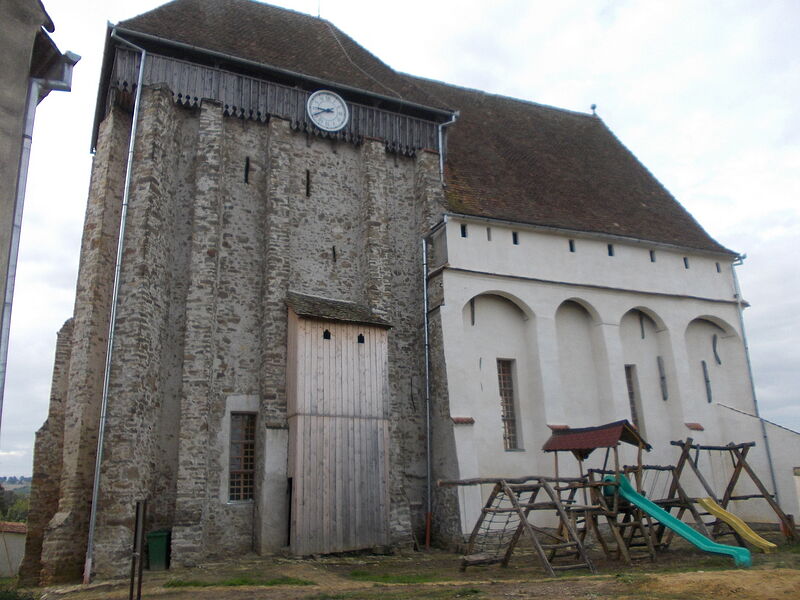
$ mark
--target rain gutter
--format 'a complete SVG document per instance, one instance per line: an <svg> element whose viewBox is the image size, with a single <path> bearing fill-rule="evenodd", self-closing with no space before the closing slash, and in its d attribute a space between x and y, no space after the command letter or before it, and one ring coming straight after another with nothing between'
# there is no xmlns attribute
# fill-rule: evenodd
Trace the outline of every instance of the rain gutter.
<svg viewBox="0 0 800 600"><path fill-rule="evenodd" d="M58 57L56 65L60 69L59 78L30 78L25 108L25 119L21 142L21 148L12 221L12 229L8 252L8 266L5 276L5 297L3 298L2 319L0 323L0 427L2 423L2 413L10 333L10 326L22 221L36 110L39 103L50 91L71 91L72 74L74 66L80 60L80 56L69 51Z"/></svg>

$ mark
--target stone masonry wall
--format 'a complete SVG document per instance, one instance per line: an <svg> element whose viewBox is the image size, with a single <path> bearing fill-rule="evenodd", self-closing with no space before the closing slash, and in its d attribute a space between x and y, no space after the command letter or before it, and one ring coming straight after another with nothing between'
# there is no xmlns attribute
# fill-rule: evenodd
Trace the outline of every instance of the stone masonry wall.
<svg viewBox="0 0 800 600"><path fill-rule="evenodd" d="M73 320L69 318L58 332L48 414L47 420L37 432L34 448L34 467L30 498L30 510L28 514L25 557L20 567L19 580L27 585L37 585L42 567L41 554L45 528L58 509L58 504L62 466L62 452L64 433L64 403L67 392L70 354L72 344Z"/></svg>
<svg viewBox="0 0 800 600"><path fill-rule="evenodd" d="M168 90L155 87L145 90L142 96L134 159L134 171L128 208L109 392L96 533L95 570L104 575L123 576L127 571L134 524L136 501L148 499L148 530L153 522L168 522L170 499L162 477L174 480L176 465L168 459L176 457L161 433L166 429L161 418L166 403L177 403L175 394L165 394L164 363L180 349L168 345L175 338L168 333L181 324L170 321L171 287L185 278L185 263L173 246L186 213L180 210L181 190L181 148L195 143L196 137L186 134L195 120L190 112L176 107Z"/></svg>
<svg viewBox="0 0 800 600"><path fill-rule="evenodd" d="M67 391L64 409L64 436L62 456L62 470L58 510L49 523L42 546L42 583L74 579L81 575L85 555L96 449L110 304L130 123L129 114L114 108L101 124L96 155L93 165L82 243L77 285Z"/></svg>
<svg viewBox="0 0 800 600"><path fill-rule="evenodd" d="M174 105L169 91L156 86L144 90L137 137L112 366L95 551L95 571L102 576L122 575L127 568L135 501L149 499L148 530L171 526L173 563L188 566L206 559L281 548L285 543L285 528L275 529L274 506L283 504L258 490L284 494L282 486L257 480L256 502L227 502L226 413L233 398L258 398L257 471L263 472L266 428L286 428L286 294L288 290L369 305L393 324L389 337L391 535L394 544L407 544L423 534L425 498L425 409L421 237L441 217L443 203L436 153L420 152L416 159L388 154L381 140L366 140L358 146L295 132L285 120L273 119L266 124L223 116L221 105L206 100L194 111ZM126 115L115 109L103 123L90 197L78 291L65 431L65 477L53 534L43 553L46 580L79 575L85 544L93 453L102 379L102 356L113 272L114 216L118 219L126 144ZM60 534L68 531L84 545L77 549Z"/></svg>

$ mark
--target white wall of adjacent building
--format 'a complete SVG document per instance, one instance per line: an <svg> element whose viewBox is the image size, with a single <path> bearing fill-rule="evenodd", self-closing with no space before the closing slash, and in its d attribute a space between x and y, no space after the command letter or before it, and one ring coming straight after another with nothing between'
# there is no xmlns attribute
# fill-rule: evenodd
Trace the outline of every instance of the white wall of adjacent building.
<svg viewBox="0 0 800 600"><path fill-rule="evenodd" d="M773 489L760 422L757 418L741 332L730 256L709 254L612 238L589 237L522 228L495 222L451 217L434 239L434 266L444 265L442 319L451 416L474 418L473 425L454 425L461 478L554 474L554 459L540 450L554 426L587 427L622 419L635 420L654 450L644 457L647 464L676 464L680 450L669 442L692 437L699 444L757 442L747 458L768 489ZM517 448L505 448L497 360L512 361ZM779 452L773 462L779 482L779 496L787 512L799 513L792 459ZM728 456L707 451L698 462L717 493L721 496L732 470ZM488 491L475 488L462 494L462 525L469 531ZM775 521L774 515L763 500L733 503L733 511L750 520ZM771 430L773 446L800 448L800 434ZM576 461L565 453L560 460L561 475L577 474ZM691 496L706 495L690 473L681 479ZM622 448L623 463L635 463L635 448ZM585 466L600 466L604 453L597 450ZM736 493L750 494L756 489L743 480Z"/></svg>

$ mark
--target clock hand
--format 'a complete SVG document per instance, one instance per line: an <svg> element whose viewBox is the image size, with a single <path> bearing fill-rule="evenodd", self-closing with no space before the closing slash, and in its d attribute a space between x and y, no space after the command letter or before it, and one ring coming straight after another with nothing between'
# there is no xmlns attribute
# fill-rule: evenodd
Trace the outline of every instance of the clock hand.
<svg viewBox="0 0 800 600"><path fill-rule="evenodd" d="M316 107L320 110L316 110L318 111L314 113L314 116L318 115L324 112L328 113L332 113L333 112L333 108L326 108Z"/></svg>

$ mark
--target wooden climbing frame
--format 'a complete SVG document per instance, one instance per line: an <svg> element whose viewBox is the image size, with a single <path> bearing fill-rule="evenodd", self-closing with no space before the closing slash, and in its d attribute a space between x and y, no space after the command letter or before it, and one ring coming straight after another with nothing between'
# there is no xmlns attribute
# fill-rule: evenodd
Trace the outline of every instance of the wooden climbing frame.
<svg viewBox="0 0 800 600"><path fill-rule="evenodd" d="M495 478L482 478L439 481L438 486L466 486L492 484L493 488L471 532L466 552L462 559L461 570L471 566L500 563L506 566L523 536L527 539L548 575L555 576L557 571L570 569L585 568L592 573L596 572L571 518L555 488L573 485L576 489L586 482L584 478L557 478L533 475L525 477L511 479ZM533 524L528 517L532 511L555 511L559 519L559 526L554 532ZM575 558L575 562L564 564L554 564L553 560L564 553Z"/></svg>
<svg viewBox="0 0 800 600"><path fill-rule="evenodd" d="M798 539L798 534L792 518L785 514L775 500L774 495L770 493L746 460L749 450L757 444L750 442L737 444L731 443L723 446L694 444L691 436L684 441L672 441L671 444L681 448L681 453L675 468L673 486L677 489L681 475L687 465L694 473L707 494L724 509L733 501L763 498L774 511L779 520L784 537L788 540L794 541ZM697 466L700 451L727 451L730 455L733 466L733 471L721 499L717 496ZM757 494L734 495L734 489L742 474L746 473L758 490ZM725 524L718 519L713 523L711 533L715 538L723 534ZM736 532L731 530L740 544L745 545ZM695 450L694 456L690 453ZM672 495L672 486L669 493Z"/></svg>

